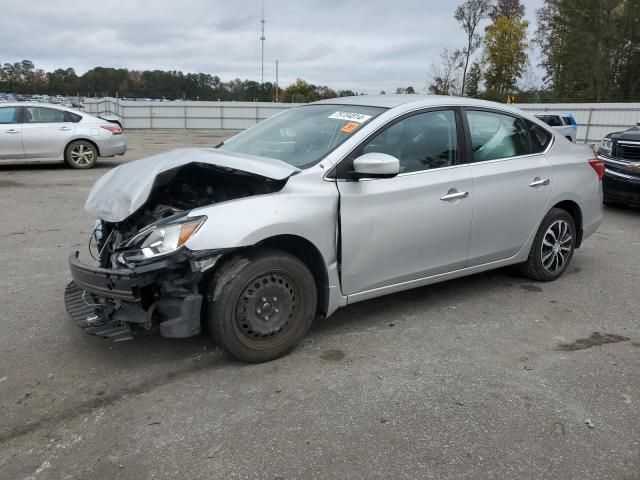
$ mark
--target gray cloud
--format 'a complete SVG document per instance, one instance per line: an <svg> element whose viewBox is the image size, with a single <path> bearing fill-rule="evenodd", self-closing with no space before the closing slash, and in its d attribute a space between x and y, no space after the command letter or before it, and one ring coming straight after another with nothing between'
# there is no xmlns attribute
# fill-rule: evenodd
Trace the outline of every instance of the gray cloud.
<svg viewBox="0 0 640 480"><path fill-rule="evenodd" d="M75 0L36 3L32 0L3 5L0 33L0 62L13 62L28 58L44 69L74 67L79 74L97 65L125 68L176 70L216 74L226 81L236 77L260 80L260 62L259 24L261 0L208 1L200 0L167 1L115 0L100 3ZM285 86L299 78L338 89L347 88L370 93L411 85L420 91L428 84L432 62L436 62L443 48L458 48L464 44L464 35L453 18L453 11L458 2L430 0L370 1L362 2L339 0L281 2L266 0L265 80L275 80L275 59L280 60L280 83ZM524 0L533 29L534 10L542 5L542 0Z"/></svg>

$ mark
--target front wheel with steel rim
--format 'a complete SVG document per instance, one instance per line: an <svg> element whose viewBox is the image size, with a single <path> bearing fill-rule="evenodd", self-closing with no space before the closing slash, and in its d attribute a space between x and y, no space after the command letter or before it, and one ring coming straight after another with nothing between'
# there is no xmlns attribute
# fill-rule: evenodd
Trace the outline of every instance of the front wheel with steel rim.
<svg viewBox="0 0 640 480"><path fill-rule="evenodd" d="M303 262L288 253L273 249L264 249L228 259L217 271L209 287L208 293L207 314L208 329L213 339L235 357L240 360L252 363L266 362L284 355L293 349L304 336L310 327L316 312L317 302L316 285L312 274Z"/></svg>
<svg viewBox="0 0 640 480"><path fill-rule="evenodd" d="M83 140L79 140L70 143L65 150L65 161L70 167L78 169L85 169L92 168L95 164L98 157L98 153L96 147L92 144Z"/></svg>
<svg viewBox="0 0 640 480"><path fill-rule="evenodd" d="M550 210L541 223L535 238L527 261L520 265L521 272L528 277L540 281L551 281L557 279L565 271L573 256L576 240L575 223L572 216L564 210L557 208Z"/></svg>

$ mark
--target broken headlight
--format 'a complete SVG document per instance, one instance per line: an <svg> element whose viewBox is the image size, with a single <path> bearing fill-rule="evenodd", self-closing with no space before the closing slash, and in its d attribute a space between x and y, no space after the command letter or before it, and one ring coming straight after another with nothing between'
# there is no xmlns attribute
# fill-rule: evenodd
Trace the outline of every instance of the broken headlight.
<svg viewBox="0 0 640 480"><path fill-rule="evenodd" d="M168 254L172 253L182 247L191 236L196 233L201 226L206 220L206 216L199 217L184 217L179 221L163 224L157 224L149 228L142 231L127 242L127 248L132 248L117 254L117 259L119 263L129 266L131 264L151 259Z"/></svg>

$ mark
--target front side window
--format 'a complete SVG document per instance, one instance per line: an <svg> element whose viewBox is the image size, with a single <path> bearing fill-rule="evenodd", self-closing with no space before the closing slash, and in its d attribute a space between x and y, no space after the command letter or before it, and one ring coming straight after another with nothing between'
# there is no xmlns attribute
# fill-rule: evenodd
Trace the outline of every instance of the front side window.
<svg viewBox="0 0 640 480"><path fill-rule="evenodd" d="M308 168L317 163L373 119L385 111L385 108L367 106L327 104L328 105L309 105L292 108L278 115L264 121L225 142L219 149L228 151L278 159L299 168Z"/></svg>
<svg viewBox="0 0 640 480"><path fill-rule="evenodd" d="M362 146L358 153L362 154L374 152L386 153L399 159L400 167L400 173L408 173L450 166L456 164L458 157L458 149L456 120L454 111L450 110L419 113L402 119L386 129Z"/></svg>
<svg viewBox="0 0 640 480"><path fill-rule="evenodd" d="M521 119L510 115L493 112L467 110L466 114L468 120L472 146L473 161L478 162L531 154L529 135L525 122Z"/></svg>
<svg viewBox="0 0 640 480"><path fill-rule="evenodd" d="M19 110L18 107L0 107L0 124L11 124L18 123L18 114Z"/></svg>
<svg viewBox="0 0 640 480"><path fill-rule="evenodd" d="M65 122L64 112L60 110L50 108L40 107L26 107L25 123L60 123Z"/></svg>

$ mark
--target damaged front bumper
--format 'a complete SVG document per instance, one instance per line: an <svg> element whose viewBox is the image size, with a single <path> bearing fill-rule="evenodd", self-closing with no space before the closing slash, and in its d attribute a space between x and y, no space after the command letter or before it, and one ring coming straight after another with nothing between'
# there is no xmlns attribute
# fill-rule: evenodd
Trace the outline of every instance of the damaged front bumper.
<svg viewBox="0 0 640 480"><path fill-rule="evenodd" d="M130 339L135 332L159 332L163 337L184 338L200 334L202 296L197 289L204 273L215 265L222 253L208 252L195 255L184 250L169 257L147 264L124 269L110 269L90 266L80 261L78 252L68 257L72 280L65 290L65 306L72 319L88 333L105 337L116 341Z"/></svg>

